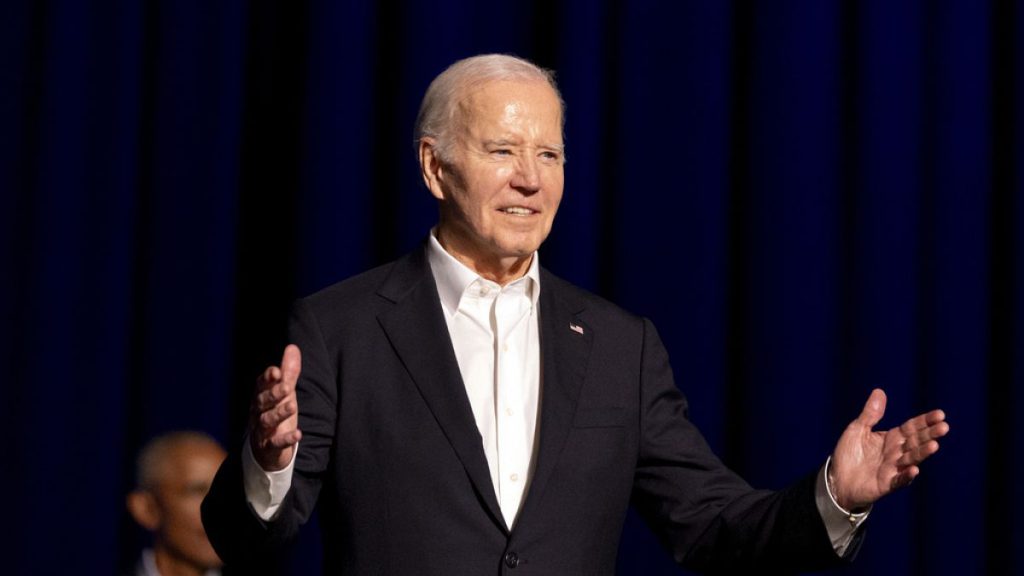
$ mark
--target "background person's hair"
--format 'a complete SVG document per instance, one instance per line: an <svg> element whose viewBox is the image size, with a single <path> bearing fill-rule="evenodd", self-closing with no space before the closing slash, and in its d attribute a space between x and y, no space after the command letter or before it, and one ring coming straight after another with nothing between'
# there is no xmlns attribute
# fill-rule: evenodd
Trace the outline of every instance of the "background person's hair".
<svg viewBox="0 0 1024 576"><path fill-rule="evenodd" d="M425 136L435 140L435 151L443 162L451 162L451 132L459 102L469 89L491 81L508 80L531 80L547 82L554 91L559 101L563 128L565 120L565 105L555 80L553 71L541 68L525 59L505 54L488 54L468 58L455 62L431 82L422 100L415 124L414 142L417 147Z"/></svg>
<svg viewBox="0 0 1024 576"><path fill-rule="evenodd" d="M166 465L169 451L179 444L194 443L206 443L219 446L218 442L206 433L186 430L166 433L155 437L148 441L139 452L136 461L136 489L145 490L152 490L160 480L160 476L163 472L162 467Z"/></svg>

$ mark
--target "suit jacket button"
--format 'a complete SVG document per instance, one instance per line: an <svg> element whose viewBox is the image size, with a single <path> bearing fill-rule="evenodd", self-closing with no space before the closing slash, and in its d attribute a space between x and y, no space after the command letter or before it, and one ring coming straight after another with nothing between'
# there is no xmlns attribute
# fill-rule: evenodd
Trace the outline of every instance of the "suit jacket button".
<svg viewBox="0 0 1024 576"><path fill-rule="evenodd" d="M518 555L514 552L508 552L504 557L504 561L507 567L513 569L517 567L520 561Z"/></svg>

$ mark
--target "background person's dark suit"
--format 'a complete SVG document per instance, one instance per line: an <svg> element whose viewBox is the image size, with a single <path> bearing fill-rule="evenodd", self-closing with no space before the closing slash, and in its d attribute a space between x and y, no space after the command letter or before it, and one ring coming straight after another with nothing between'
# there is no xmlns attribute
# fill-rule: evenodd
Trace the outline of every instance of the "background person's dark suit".
<svg viewBox="0 0 1024 576"><path fill-rule="evenodd" d="M631 499L680 561L695 568L780 565L808 569L837 561L813 499L813 475L781 492L754 491L718 461L686 416L686 401L674 385L667 355L652 325L542 270L539 320L543 371L535 471L514 530L507 529L497 503L480 438L458 368L425 252L422 248L396 262L335 285L295 304L289 337L304 353L298 395L302 436L291 489L273 523L260 522L245 501L238 453L220 471L202 511L210 539L228 564L274 542L291 538L319 501L328 573L481 575L514 569L515 574L612 574L625 512Z"/></svg>

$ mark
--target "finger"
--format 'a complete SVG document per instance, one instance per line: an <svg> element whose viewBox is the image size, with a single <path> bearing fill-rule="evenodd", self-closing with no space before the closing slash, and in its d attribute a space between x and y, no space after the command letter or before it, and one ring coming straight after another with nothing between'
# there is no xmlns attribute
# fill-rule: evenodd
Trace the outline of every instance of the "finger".
<svg viewBox="0 0 1024 576"><path fill-rule="evenodd" d="M278 399L275 398L273 388L258 393L254 400L254 408L257 413L261 413L274 407L278 403Z"/></svg>
<svg viewBox="0 0 1024 576"><path fill-rule="evenodd" d="M273 454L294 446L298 443L302 436L300 431L296 430L292 430L287 432L265 437L259 440L254 451L257 450L273 460L278 457ZM280 464L283 466L286 462Z"/></svg>
<svg viewBox="0 0 1024 576"><path fill-rule="evenodd" d="M949 425L943 420L937 420L933 423L929 424L929 417L932 413L920 415L905 422L897 429L897 434L905 439L906 442L913 446L925 443L929 440L943 436L949 431Z"/></svg>
<svg viewBox="0 0 1024 576"><path fill-rule="evenodd" d="M282 401L290 397L294 398L295 394L294 382L282 381L272 387L257 394L255 401L257 410L262 412L272 408Z"/></svg>
<svg viewBox="0 0 1024 576"><path fill-rule="evenodd" d="M926 428L940 423L945 421L945 413L941 410L936 410L922 414L910 419L905 424L917 428Z"/></svg>
<svg viewBox="0 0 1024 576"><path fill-rule="evenodd" d="M927 423L930 425L933 425L945 421L945 413L941 409L937 409L930 412L924 415Z"/></svg>
<svg viewBox="0 0 1024 576"><path fill-rule="evenodd" d="M913 466L920 463L938 451L940 446L937 441L933 440L922 445L907 451L896 461L897 467Z"/></svg>
<svg viewBox="0 0 1024 576"><path fill-rule="evenodd" d="M883 450L883 462L896 463L909 450L914 447L909 446L905 438L895 436L890 432L886 440Z"/></svg>
<svg viewBox="0 0 1024 576"><path fill-rule="evenodd" d="M945 422L939 422L937 423L917 432L912 441L913 446L921 445L944 436L949 432L949 425Z"/></svg>
<svg viewBox="0 0 1024 576"><path fill-rule="evenodd" d="M292 401L286 401L272 409L262 412L259 417L259 423L263 428L268 430L275 429L290 418L297 414L297 404ZM295 428L294 424L288 428Z"/></svg>
<svg viewBox="0 0 1024 576"><path fill-rule="evenodd" d="M907 486L916 478L920 471L916 466L911 466L906 468L892 478L890 485L890 490L893 491Z"/></svg>
<svg viewBox="0 0 1024 576"><path fill-rule="evenodd" d="M300 430L296 429L287 432L275 435L268 439L268 444L274 448L281 449L293 446L301 440L302 434Z"/></svg>
<svg viewBox="0 0 1024 576"><path fill-rule="evenodd" d="M289 344L285 349L281 360L282 380L293 383L296 381L301 371L301 353L299 348L293 344Z"/></svg>
<svg viewBox="0 0 1024 576"><path fill-rule="evenodd" d="M928 429L931 425L928 421L928 414L921 414L905 421L898 428L899 434L907 438L912 438L917 436L920 432Z"/></svg>
<svg viewBox="0 0 1024 576"><path fill-rule="evenodd" d="M281 380L281 370L276 366L268 366L260 375L257 379L257 389L259 390L264 389L275 384Z"/></svg>
<svg viewBox="0 0 1024 576"><path fill-rule="evenodd" d="M874 389L871 394L858 418L858 421L869 428L873 427L880 421L884 414L887 400L885 393L880 389Z"/></svg>
<svg viewBox="0 0 1024 576"><path fill-rule="evenodd" d="M269 435L285 429L291 429L297 427L297 411L295 403L284 403L272 409L259 413L256 420L257 426L263 435Z"/></svg>

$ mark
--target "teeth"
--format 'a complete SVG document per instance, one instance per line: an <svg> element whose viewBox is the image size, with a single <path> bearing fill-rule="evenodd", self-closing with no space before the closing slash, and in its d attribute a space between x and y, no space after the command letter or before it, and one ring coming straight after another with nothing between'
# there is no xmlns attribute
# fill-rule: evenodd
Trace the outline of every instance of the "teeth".
<svg viewBox="0 0 1024 576"><path fill-rule="evenodd" d="M529 209L520 207L510 207L502 210L508 214L523 215L528 215L533 213L533 211Z"/></svg>

